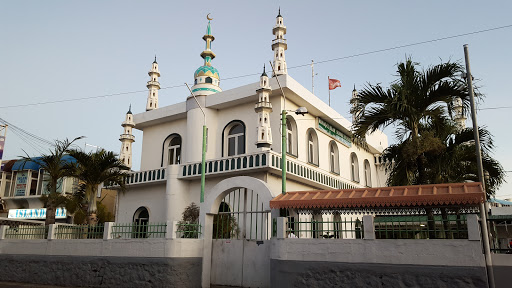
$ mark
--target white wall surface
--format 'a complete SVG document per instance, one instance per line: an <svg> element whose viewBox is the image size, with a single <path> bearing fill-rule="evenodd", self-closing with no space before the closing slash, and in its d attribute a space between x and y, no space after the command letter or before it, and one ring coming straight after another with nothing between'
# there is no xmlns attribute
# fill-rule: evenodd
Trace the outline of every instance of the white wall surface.
<svg viewBox="0 0 512 288"><path fill-rule="evenodd" d="M202 257L202 239L116 239L104 240L98 239L76 240L22 240L15 239L11 240L0 240L0 254L23 254L46 255L94 256L142 257Z"/></svg>
<svg viewBox="0 0 512 288"><path fill-rule="evenodd" d="M485 261L481 249L481 241L432 239L425 240L387 239L370 240L354 239L333 240L329 239L311 239L288 238L284 239L271 239L271 259L303 261L324 261L358 263L375 263L421 265L460 266L485 266Z"/></svg>
<svg viewBox="0 0 512 288"><path fill-rule="evenodd" d="M147 185L140 184L127 187L127 191L118 193L118 211L116 217L116 222L123 223L132 223L134 214L139 207L147 207L149 214L149 222L165 222L169 220L166 217L166 204L165 197L166 189L165 182L161 182L157 184Z"/></svg>

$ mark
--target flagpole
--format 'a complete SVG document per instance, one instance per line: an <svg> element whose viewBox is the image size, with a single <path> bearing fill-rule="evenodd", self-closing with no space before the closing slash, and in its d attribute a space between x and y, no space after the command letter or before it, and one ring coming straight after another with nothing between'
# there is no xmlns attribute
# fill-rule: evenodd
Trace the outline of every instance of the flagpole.
<svg viewBox="0 0 512 288"><path fill-rule="evenodd" d="M330 79L328 75L328 83L329 97L329 108L330 106Z"/></svg>

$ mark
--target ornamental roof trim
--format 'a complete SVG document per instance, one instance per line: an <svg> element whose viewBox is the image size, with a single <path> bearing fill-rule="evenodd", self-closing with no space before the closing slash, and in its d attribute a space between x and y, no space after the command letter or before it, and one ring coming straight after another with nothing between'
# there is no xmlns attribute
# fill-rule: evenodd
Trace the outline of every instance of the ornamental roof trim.
<svg viewBox="0 0 512 288"><path fill-rule="evenodd" d="M401 186L371 188L328 190L305 191L289 192L285 194L281 194L270 201L270 208L275 209L287 208L298 209L334 209L338 208L342 209L347 208L396 208L426 206L469 205L476 205L483 202L485 198L483 190L480 182L470 182L468 183L455 183L423 185Z"/></svg>
<svg viewBox="0 0 512 288"><path fill-rule="evenodd" d="M194 74L194 79L195 77L204 76L208 76L213 77L219 80L220 80L220 76L218 71L215 67L211 66L201 66L196 70Z"/></svg>

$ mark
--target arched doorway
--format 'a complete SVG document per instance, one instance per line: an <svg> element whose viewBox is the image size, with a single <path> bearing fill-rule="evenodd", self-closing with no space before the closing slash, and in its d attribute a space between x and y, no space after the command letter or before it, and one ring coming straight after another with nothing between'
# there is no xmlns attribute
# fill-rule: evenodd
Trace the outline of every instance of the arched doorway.
<svg viewBox="0 0 512 288"><path fill-rule="evenodd" d="M255 178L246 176L240 176L222 180L209 192L201 208L201 213L200 217L205 231L204 235L203 266L203 286L214 285L221 285L247 287L268 287L270 283L270 245L269 240L272 234L272 224L269 203L272 198L271 192L265 182ZM225 267L230 267L230 273L225 273Z"/></svg>
<svg viewBox="0 0 512 288"><path fill-rule="evenodd" d="M148 234L149 212L147 208L145 207L139 207L134 214L133 219L135 230L134 228L133 235L134 233L133 238L148 238Z"/></svg>

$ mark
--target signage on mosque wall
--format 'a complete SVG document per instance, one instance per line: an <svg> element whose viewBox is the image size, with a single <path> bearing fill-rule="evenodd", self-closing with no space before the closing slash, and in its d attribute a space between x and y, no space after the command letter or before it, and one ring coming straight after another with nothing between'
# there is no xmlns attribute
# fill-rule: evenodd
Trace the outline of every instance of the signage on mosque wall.
<svg viewBox="0 0 512 288"><path fill-rule="evenodd" d="M332 126L325 121L320 118L318 118L318 130L326 134L345 145L348 147L352 146L351 138L337 129Z"/></svg>
<svg viewBox="0 0 512 288"><path fill-rule="evenodd" d="M46 208L41 208L37 209L10 209L8 212L8 218L17 219L45 219L46 217ZM67 215L67 212L65 208L57 208L56 210L56 214L55 218L58 219L65 219Z"/></svg>
<svg viewBox="0 0 512 288"><path fill-rule="evenodd" d="M15 192L15 196L25 196L26 191L27 181L28 176L27 172L18 172L16 177Z"/></svg>

